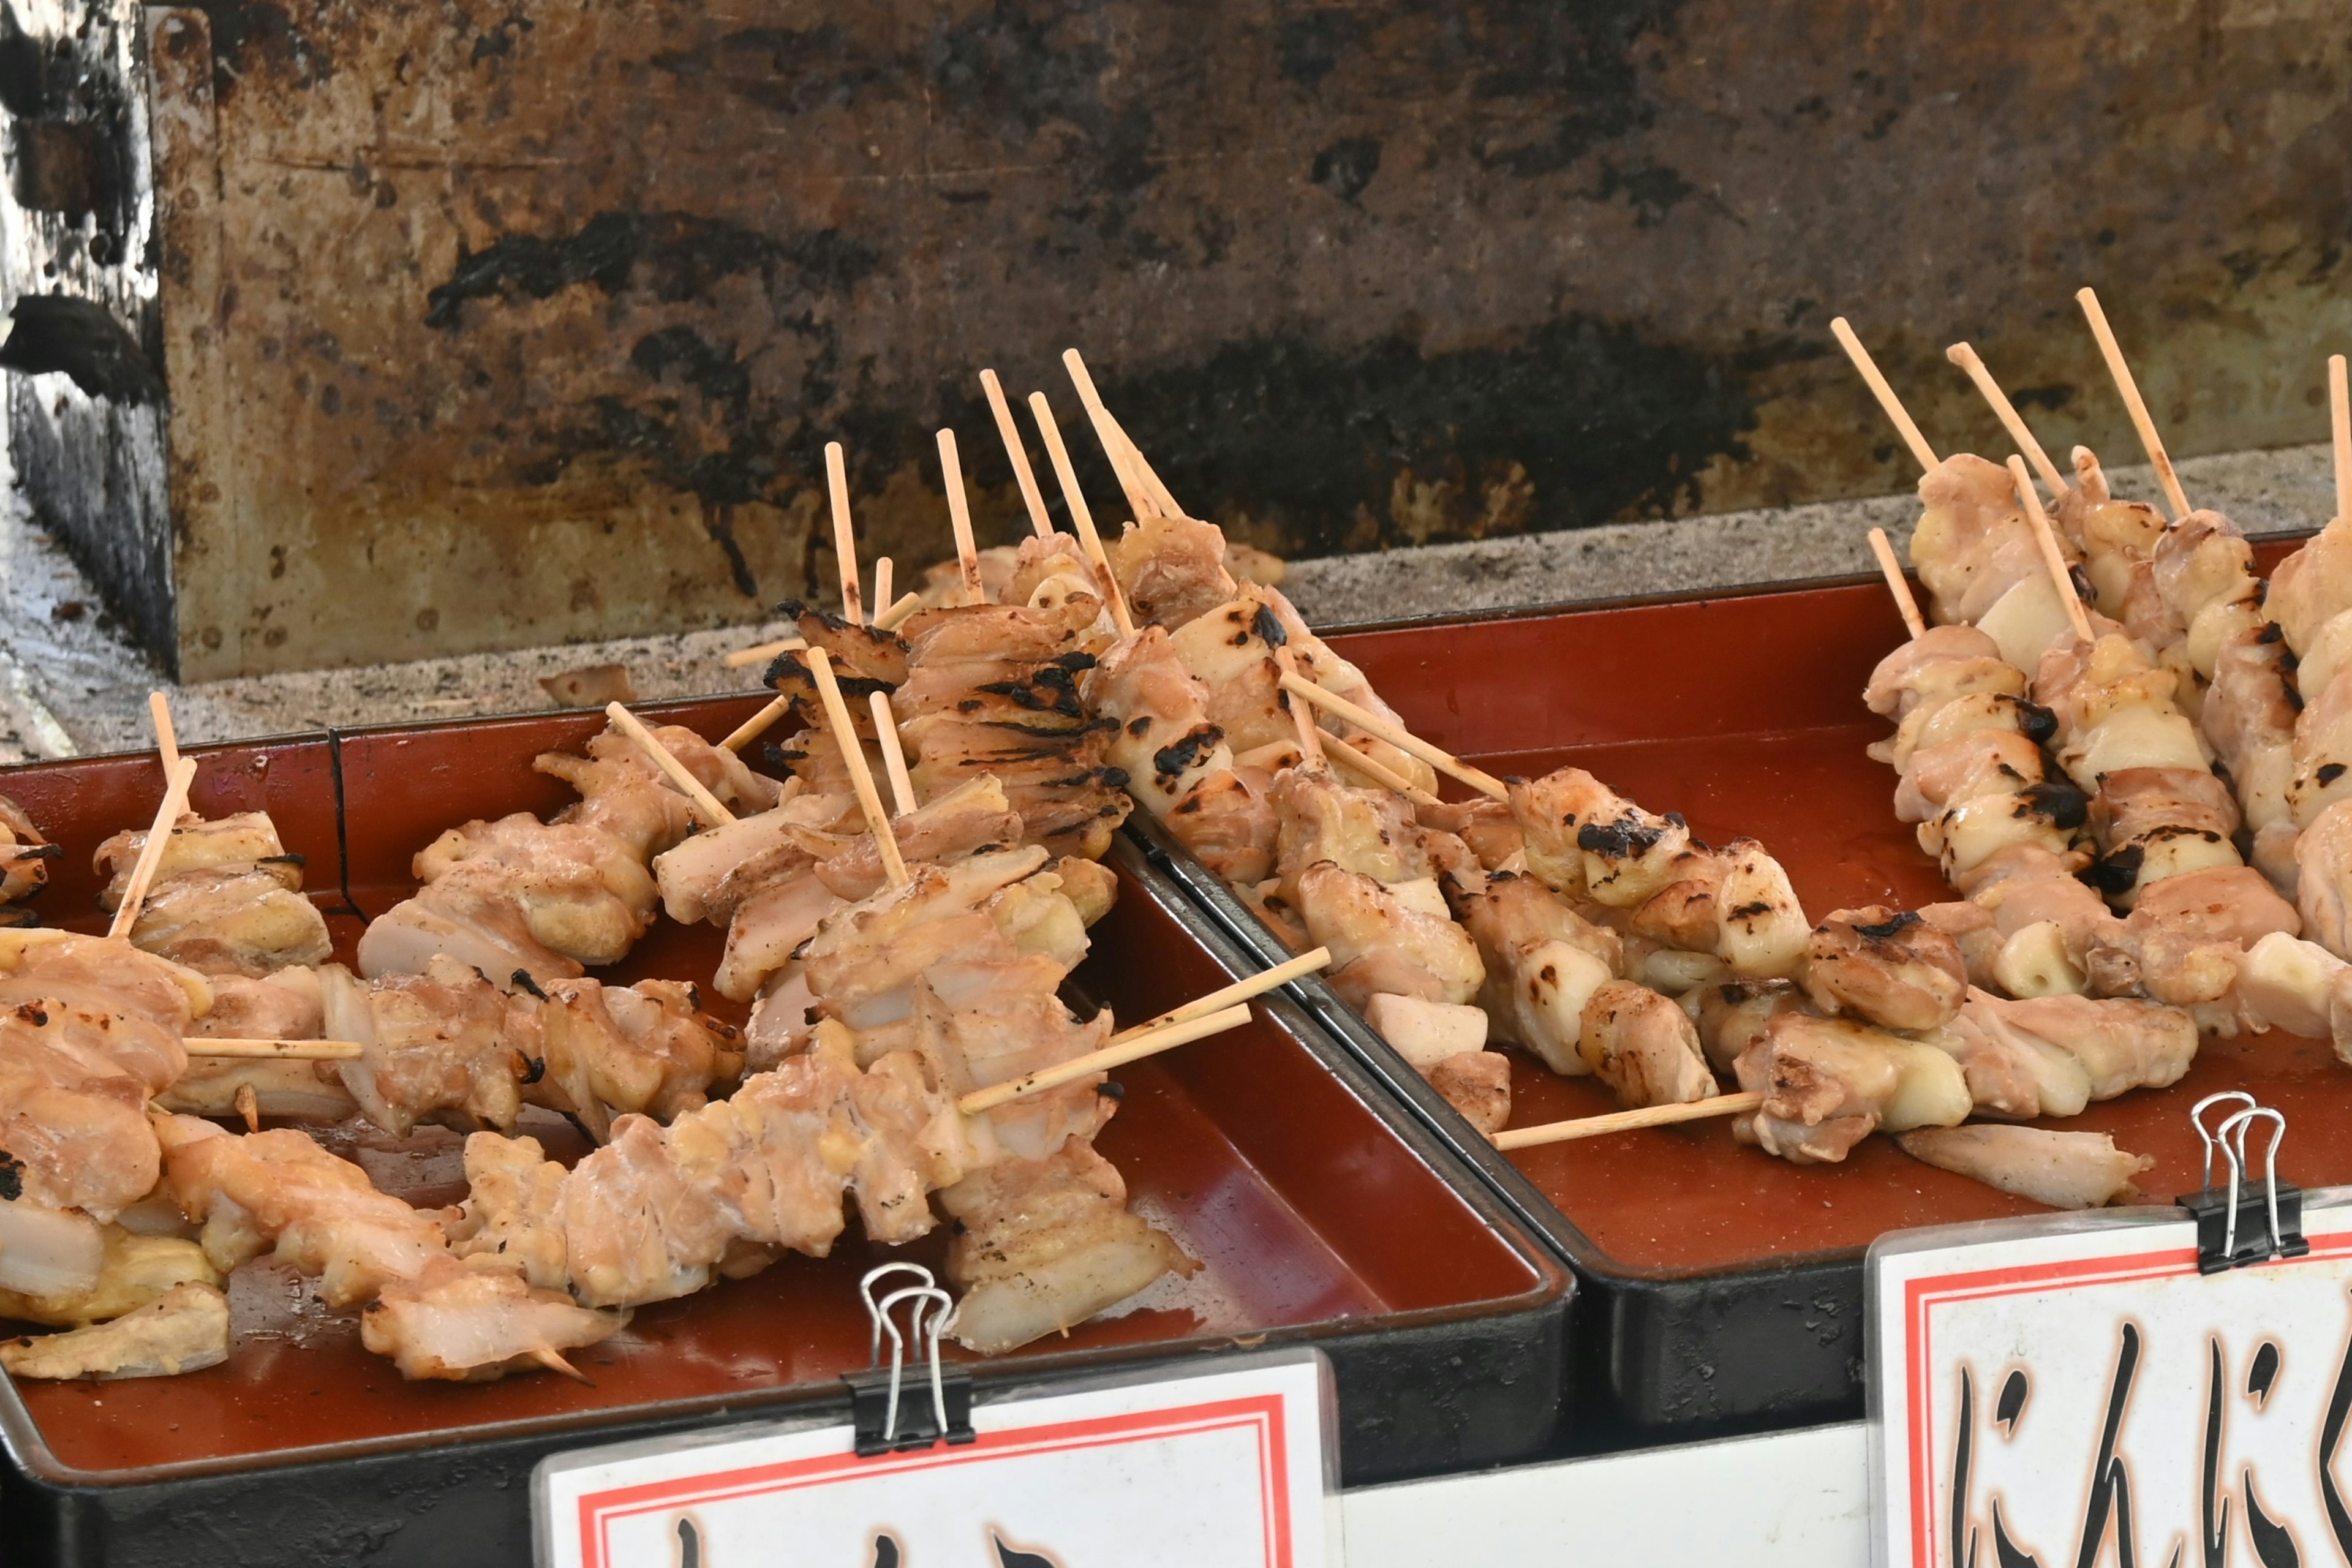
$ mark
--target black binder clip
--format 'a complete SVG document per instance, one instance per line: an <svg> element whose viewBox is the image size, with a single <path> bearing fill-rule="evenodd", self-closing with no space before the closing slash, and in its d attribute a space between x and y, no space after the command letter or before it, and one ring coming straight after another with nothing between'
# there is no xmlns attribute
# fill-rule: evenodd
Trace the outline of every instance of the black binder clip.
<svg viewBox="0 0 2352 1568"><path fill-rule="evenodd" d="M2308 1255L2311 1244L2301 1233L2301 1190L2277 1179L2275 1158L2286 1127L2283 1112L2260 1105L2244 1091L2229 1091L2207 1097L2192 1109L2191 1119L2204 1146L2202 1186L2198 1194L2177 1200L2197 1220L2199 1272L2209 1275L2264 1261ZM2269 1120L2274 1127L2266 1151L2263 1190L2258 1194L2245 1179L2247 1163L2245 1143L2248 1126L2256 1120ZM2245 1108L2226 1118L2215 1131L2208 1132L2201 1117L2208 1108L2224 1102L2240 1102ZM2217 1148L2230 1169L2226 1191L2216 1191L2212 1182L2212 1160Z"/></svg>
<svg viewBox="0 0 2352 1568"><path fill-rule="evenodd" d="M868 1370L843 1377L850 1391L856 1453L861 1457L926 1449L943 1440L950 1445L971 1444L976 1437L971 1421L972 1389L969 1373L941 1367L940 1342L956 1317L955 1304L924 1267L893 1262L868 1271L860 1285L872 1325ZM903 1398L908 1342L891 1314L900 1301L911 1301L908 1329L928 1363L930 1400ZM877 1300L873 1290L878 1280L897 1273L911 1274L920 1280ZM880 1343L886 1332L892 1343L888 1368L880 1366Z"/></svg>

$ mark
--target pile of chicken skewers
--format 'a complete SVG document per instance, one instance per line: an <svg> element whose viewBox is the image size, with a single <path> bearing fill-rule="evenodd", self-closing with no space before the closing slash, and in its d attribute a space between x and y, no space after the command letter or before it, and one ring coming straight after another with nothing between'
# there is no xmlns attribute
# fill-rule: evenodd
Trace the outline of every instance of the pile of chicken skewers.
<svg viewBox="0 0 2352 1568"><path fill-rule="evenodd" d="M11 1200L0 1207L0 1306L35 1321L111 1321L0 1354L29 1375L182 1370L226 1347L220 1275L265 1250L301 1269L411 1376L488 1376L609 1337L630 1310L833 1245L851 1202L874 1240L908 1240L950 1216L965 1343L1000 1351L1091 1316L1190 1260L1139 1218L1090 1139L1116 1108L1098 1072L975 1110L972 1095L1086 1057L1110 1036L1108 1016L1081 1022L1056 994L1114 885L1094 858L1136 805L1219 874L1293 950L1328 949L1335 989L1478 1128L1507 1127L1512 1045L1633 1105L1736 1109L1738 1138L1796 1163L1836 1162L1875 1130L1923 1158L2053 1205L2113 1202L2144 1164L2101 1136L2016 1126L2184 1074L2203 1035L2273 1028L2352 1039L2346 884L2352 876L2352 542L2340 518L2263 588L2228 520L2117 502L2084 450L2070 484L2032 447L2053 499L2054 531L2023 468L1928 453L1913 558L1936 620L1879 666L1864 700L1898 727L1874 752L1901 774L1895 803L1960 896L1913 912L1870 907L1809 920L1780 863L1751 838L1713 847L1579 769L1498 781L1415 740L1360 673L1312 634L1260 563L1246 581L1221 531L1179 508L1077 374L1135 521L1106 548L1041 409L1076 536L1053 530L1009 416L1000 412L1035 535L1004 554L964 549L887 629L866 617L846 575L842 616L795 607L800 637L771 666L773 779L689 731L623 725L538 765L583 796L551 823L520 816L455 827L417 856L418 893L373 922L344 971L266 816L173 823L158 856L133 832L100 849L110 908L151 858L127 938L15 932L0 989L26 999L0 1031ZM296 1128L236 1134L199 1117L232 1114L462 1127L470 1197L454 1211L415 1211ZM726 930L715 989L752 1009L740 1033L709 1016L686 983L600 984L659 911ZM185 1041L222 1036L345 1043L342 1060L189 1060ZM53 849L10 807L0 858L9 903L37 887ZM568 1170L516 1127L526 1105L570 1117L599 1147ZM890 830L877 818L875 778L891 781ZM1441 771L1476 794L1442 800Z"/></svg>

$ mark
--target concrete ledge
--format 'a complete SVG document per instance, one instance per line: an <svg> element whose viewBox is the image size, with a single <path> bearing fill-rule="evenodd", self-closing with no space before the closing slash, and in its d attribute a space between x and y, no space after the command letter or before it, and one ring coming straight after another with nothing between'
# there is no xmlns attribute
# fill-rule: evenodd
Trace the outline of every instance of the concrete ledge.
<svg viewBox="0 0 2352 1568"><path fill-rule="evenodd" d="M1683 592L1871 571L1865 534L1874 524L1906 538L1917 508L1905 496L1648 522L1294 563L1287 589L1312 624L1329 626L1432 614L1541 606L1640 594ZM539 677L604 661L625 663L640 697L650 700L756 688L759 669L728 670L719 661L727 651L783 634L773 625L205 683L173 689L181 736L194 743L322 728L447 719L546 709ZM0 763L151 745L144 703L159 679L60 550L13 510L0 532ZM2225 511L2253 534L2315 527L2333 512L2331 455L2325 446L2187 459L2179 468L2192 502ZM2112 471L2119 494L2153 497L2152 476L2145 468Z"/></svg>

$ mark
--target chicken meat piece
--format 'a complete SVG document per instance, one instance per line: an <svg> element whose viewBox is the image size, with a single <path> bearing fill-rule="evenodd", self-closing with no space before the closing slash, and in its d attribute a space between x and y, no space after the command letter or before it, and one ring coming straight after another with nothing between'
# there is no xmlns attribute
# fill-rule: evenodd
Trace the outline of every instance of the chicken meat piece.
<svg viewBox="0 0 2352 1568"><path fill-rule="evenodd" d="M1718 1090L1702 1053L1696 1026L1682 1007L1671 999L1629 981L1610 980L1595 988L1584 1004L1578 1048L1588 1068L1614 1092L1621 1105L1630 1108L1695 1101L1713 1097Z"/></svg>
<svg viewBox="0 0 2352 1568"><path fill-rule="evenodd" d="M2117 1149L2109 1134L2082 1131L2061 1131L2011 1125L1974 1123L1957 1127L1920 1129L1895 1135L1897 1147L1922 1162L2054 1208L2083 1209L2132 1202L2140 1195L2130 1178L2153 1167L2154 1159Z"/></svg>
<svg viewBox="0 0 2352 1568"><path fill-rule="evenodd" d="M984 1354L1003 1353L1052 1332L1066 1331L1123 1301L1169 1272L1189 1275L1200 1268L1168 1237L1126 1209L1126 1185L1116 1169L1087 1142L1073 1142L1047 1161L1007 1161L985 1167L940 1192L940 1203L956 1225L946 1262L947 1278L962 1292L954 1336L964 1347Z"/></svg>
<svg viewBox="0 0 2352 1568"><path fill-rule="evenodd" d="M1508 1058L1501 1053L1489 1050L1459 1051L1444 1058L1423 1075L1431 1087L1476 1130L1490 1136L1503 1130L1509 1122L1511 1111L1511 1069Z"/></svg>
<svg viewBox="0 0 2352 1568"><path fill-rule="evenodd" d="M1387 791L1349 787L1328 764L1309 764L1286 769L1274 779L1270 800L1278 820L1276 872L1295 889L1299 872L1318 862L1330 862L1388 885L1428 876L1432 870L1422 847L1422 832L1407 802Z"/></svg>
<svg viewBox="0 0 2352 1568"><path fill-rule="evenodd" d="M2298 936L2304 922L2260 873L2248 867L2234 866L2172 876L2149 886L2118 931L2111 929L2094 947L2087 964L2096 991L2112 995L2137 990L2158 1001L2187 1007L2222 1001L2235 985L2240 954L2270 932Z"/></svg>
<svg viewBox="0 0 2352 1568"><path fill-rule="evenodd" d="M599 1343L626 1325L627 1313L584 1310L562 1292L533 1289L514 1273L469 1268L444 1256L421 1278L394 1284L368 1304L360 1322L362 1347L392 1361L405 1379L480 1382L548 1364L563 1352Z"/></svg>
<svg viewBox="0 0 2352 1568"><path fill-rule="evenodd" d="M317 964L331 956L333 943L322 916L310 900L265 868L220 868L186 870L153 884L128 936L134 945L209 974L259 976L288 966Z"/></svg>
<svg viewBox="0 0 2352 1568"><path fill-rule="evenodd" d="M583 963L541 942L502 874L492 868L451 871L417 896L402 901L371 922L359 940L354 956L358 973L371 980L389 975L424 973L436 957L446 957L488 975L510 976L519 973L539 984L582 974ZM594 904L579 912L614 914L617 900L597 909ZM621 910L618 925L635 925L635 921Z"/></svg>
<svg viewBox="0 0 2352 1568"><path fill-rule="evenodd" d="M371 1122L404 1138L420 1120L450 1120L464 1125L511 1126L521 1110L521 1083L530 1063L506 1041L509 998L478 972L445 955L436 955L421 974L387 976L364 984L337 965L320 971L326 1026L335 1037L360 1042L363 1056L335 1064L339 1078Z"/></svg>
<svg viewBox="0 0 2352 1568"><path fill-rule="evenodd" d="M1201 782L1234 765L1223 731L1208 719L1208 692L1184 668L1164 629L1148 626L1105 654L1087 687L1087 699L1097 710L1120 724L1108 750L1111 762L1127 774L1129 790L1155 817L1163 818Z"/></svg>
<svg viewBox="0 0 2352 1568"><path fill-rule="evenodd" d="M0 1289L0 1315L13 1320L75 1329L118 1319L154 1301L183 1282L221 1287L226 1276L213 1266L194 1241L179 1237L135 1234L117 1223L103 1226L103 1254L93 1281L82 1289L47 1294Z"/></svg>
<svg viewBox="0 0 2352 1568"><path fill-rule="evenodd" d="M1470 1002L1486 980L1486 971L1469 934L1449 918L1412 906L1378 880L1326 861L1304 868L1297 877L1298 909L1311 941L1333 952L1328 981L1341 997L1360 1009L1375 993L1388 993L1455 1004Z"/></svg>
<svg viewBox="0 0 2352 1568"><path fill-rule="evenodd" d="M1812 931L1801 977L1805 994L1826 1015L1849 1014L1884 1028L1920 1032L1938 1027L1958 1015L1969 984L1961 952L1952 938L1914 912L1871 907L1834 912Z"/></svg>
<svg viewBox="0 0 2352 1568"><path fill-rule="evenodd" d="M1864 692L1864 704L1874 712L1899 721L1921 707L1931 707L1971 692L1990 690L2021 696L2026 687L2024 672L2002 659L1995 640L1972 626L1953 624L1934 626L1894 650L1876 665Z"/></svg>
<svg viewBox="0 0 2352 1568"><path fill-rule="evenodd" d="M159 856L151 887L187 872L204 870L241 871L262 868L293 891L301 888L303 857L287 854L272 818L257 810L209 820L187 815L171 828ZM110 913L118 908L131 872L148 839L146 829L120 831L102 842L93 858L93 869L106 880L98 901Z"/></svg>
<svg viewBox="0 0 2352 1568"><path fill-rule="evenodd" d="M1524 833L1507 803L1480 796L1465 802L1451 803L1432 799L1415 803L1415 818L1424 829L1450 834L1461 839L1472 851L1482 868L1489 872L1517 871L1524 868Z"/></svg>
<svg viewBox="0 0 2352 1568"><path fill-rule="evenodd" d="M1947 458L1920 479L1918 490L1924 510L1909 543L1910 561L1930 595L1931 620L1975 624L2014 585L2046 574L2037 539L2021 512L2011 476L2004 468L1971 454L1958 453ZM2061 545L2071 557L2072 546Z"/></svg>
<svg viewBox="0 0 2352 1568"><path fill-rule="evenodd" d="M536 1289L561 1289L568 1287L570 1275L562 1228L557 1219L567 1172L565 1166L548 1159L536 1138L476 1131L466 1140L463 1163L469 1193L457 1216L446 1222L446 1235L453 1252L461 1258L482 1255L497 1258L517 1268L527 1284Z"/></svg>
<svg viewBox="0 0 2352 1568"><path fill-rule="evenodd" d="M1172 632L1236 596L1236 584L1223 565L1225 544L1223 533L1212 524L1190 519L1152 517L1129 523L1108 554L1137 626L1157 625Z"/></svg>
<svg viewBox="0 0 2352 1568"><path fill-rule="evenodd" d="M1972 1030L2019 1061L2022 1071L2036 1082L2037 1105L2023 1110L2010 1097L1985 1097L1980 1105L2020 1119L2075 1114L2084 1103L2115 1098L2136 1088L2167 1088L2185 1075L2198 1050L2199 1034L2195 1021L2181 1009L2135 999L2063 995L2011 1000L1973 991L1954 1027L1964 1035Z"/></svg>
<svg viewBox="0 0 2352 1568"><path fill-rule="evenodd" d="M770 810L692 835L655 858L652 868L667 914L687 925L705 921L724 927L748 900L768 887L803 875L812 869L817 856L798 838L798 828L843 835L862 827L863 816L853 794L827 794L800 789Z"/></svg>
<svg viewBox="0 0 2352 1568"><path fill-rule="evenodd" d="M1795 982L1787 980L1729 981L1699 989L1696 1025L1702 1055L1712 1071L1727 1076L1735 1074L1738 1058L1764 1036L1773 1019L1782 1013L1807 1009L1807 998Z"/></svg>
<svg viewBox="0 0 2352 1568"><path fill-rule="evenodd" d="M1771 1017L1761 1037L1738 1058L1735 1067L1741 1089L1768 1096L1757 1113L1735 1125L1736 1135L1795 1163L1838 1163L1871 1131L1958 1124L1973 1109L1968 1085L1958 1064L1941 1049L1865 1025L1788 1010Z"/></svg>
<svg viewBox="0 0 2352 1568"><path fill-rule="evenodd" d="M43 1379L91 1378L100 1380L178 1375L219 1364L227 1358L230 1315L226 1297L215 1284L183 1280L154 1300L109 1322L0 1344L0 1364L12 1377Z"/></svg>

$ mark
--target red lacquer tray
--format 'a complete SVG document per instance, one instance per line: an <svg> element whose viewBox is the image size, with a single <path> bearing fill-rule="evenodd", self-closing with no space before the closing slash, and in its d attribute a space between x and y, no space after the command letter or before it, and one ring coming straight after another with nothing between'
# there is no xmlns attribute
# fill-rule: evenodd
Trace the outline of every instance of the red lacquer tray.
<svg viewBox="0 0 2352 1568"><path fill-rule="evenodd" d="M1864 751L1888 730L1859 700L1873 666L1906 636L1883 584L1873 578L1482 618L1399 623L1328 634L1418 734L1499 774L1534 775L1573 762L1653 812L1680 811L1701 839L1760 838L1786 866L1809 913L1878 902L1906 908L1954 896L1890 805L1896 775ZM1695 1431L1860 1414L1862 1249L1890 1229L2048 1211L1901 1154L1886 1139L1869 1139L1841 1166L1798 1167L1734 1143L1724 1123L1702 1123L1496 1154L1328 991L1309 982L1309 1005L1513 1196L1583 1277L1576 1403L1588 1417L1613 1415L1637 1428ZM2138 1184L2158 1201L2198 1187L2200 1148L2187 1110L2205 1092L2242 1087L2289 1116L2284 1172L2305 1186L2352 1183L2352 1075L2325 1043L2277 1035L2207 1044L2179 1086L2095 1105L2063 1127L2112 1132L2118 1143L2158 1162ZM1616 1110L1596 1079L1562 1078L1514 1052L1515 1126ZM1281 949L1196 863L1150 831L1154 859L1268 958Z"/></svg>
<svg viewBox="0 0 2352 1568"><path fill-rule="evenodd" d="M237 1342L226 1366L180 1378L100 1384L26 1384L0 1392L14 1521L74 1563L323 1561L362 1535L386 1563L527 1558L529 1470L544 1452L844 1399L838 1375L866 1363L868 1329L856 1281L886 1256L938 1264L944 1237L899 1250L869 1247L853 1227L830 1258L789 1258L757 1277L641 1310L625 1333L583 1356L594 1387L535 1374L480 1386L408 1383L359 1346L354 1322L318 1312L290 1277L249 1270L236 1291ZM1559 1419L1569 1273L1446 1148L1286 1000L1276 996L1243 1028L1119 1071L1127 1098L1098 1145L1126 1175L1136 1205L1207 1267L1187 1282L1162 1281L1135 1310L974 1367L982 1384L1262 1343L1315 1343L1339 1370L1346 1474L1359 1479L1516 1458L1541 1447ZM471 817L559 808L570 792L528 768L539 752L577 746L602 718L566 713L203 750L194 805L209 816L256 805L270 810L347 954L362 923L410 891L409 857L443 828ZM1120 845L1121 894L1073 984L1128 1019L1149 1016L1255 966L1179 896L1147 889L1140 857ZM152 816L162 779L152 754L15 769L0 782L68 851L41 905L52 923L97 926L89 853L109 832ZM719 952L719 932L662 921L607 978L709 977ZM458 1140L447 1135L362 1160L421 1203L455 1201ZM717 735L756 704L737 698L646 710Z"/></svg>

